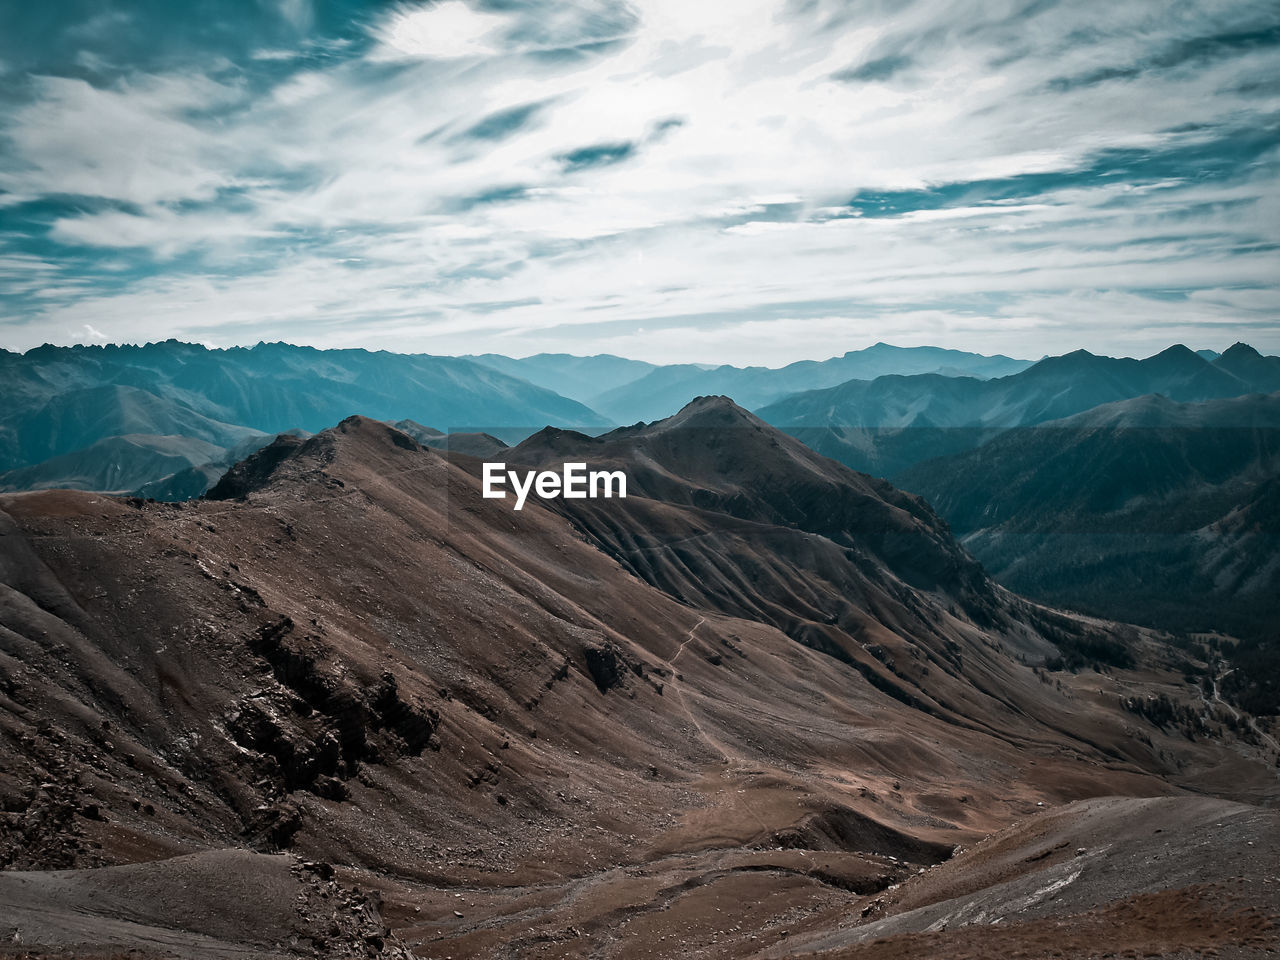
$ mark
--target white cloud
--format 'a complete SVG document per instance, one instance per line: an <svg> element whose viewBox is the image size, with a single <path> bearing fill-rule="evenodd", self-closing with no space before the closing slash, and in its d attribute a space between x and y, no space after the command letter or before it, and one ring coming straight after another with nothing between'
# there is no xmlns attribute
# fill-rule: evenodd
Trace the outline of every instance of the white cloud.
<svg viewBox="0 0 1280 960"><path fill-rule="evenodd" d="M11 194L0 202L14 203L44 195L79 195L139 203L212 198L218 189L239 182L232 142L219 136L217 129L197 123L188 115L193 111L206 111L233 104L243 93L236 88L199 75L142 76L104 90L82 80L57 77L34 77L37 100L17 110L4 129L21 161L0 170L0 188Z"/></svg>
<svg viewBox="0 0 1280 960"><path fill-rule="evenodd" d="M476 10L463 0L443 0L437 3L397 11L376 31L382 46L373 53L374 59L417 58L446 59L496 55L500 50L498 34L509 23L506 17Z"/></svg>
<svg viewBox="0 0 1280 960"><path fill-rule="evenodd" d="M13 151L0 161L0 204L66 193L110 201L52 217L50 237L72 246L155 256L151 274L102 290L53 281L16 338L98 317L117 335L155 339L180 315L187 336L229 342L282 337L324 344L371 342L417 350L528 348L628 352L650 358L780 362L895 337L1022 353L1158 339L1159 330L1238 322L1256 344L1280 350L1280 332L1253 326L1274 315L1280 218L1275 149L1227 177L1205 172L1224 122L1264 131L1280 105L1238 88L1280 67L1275 48L1256 48L1174 70L1139 70L1104 82L1059 82L1136 64L1191 37L1238 27L1251 4L1054 6L1019 20L1019 4L929 1L877 9L777 0L638 0L633 4L547 1L491 13L459 0L397 7L371 25L374 48L296 71L262 94L224 70L128 78L104 87L53 76L36 81L33 100L2 120ZM972 181L1043 177L1009 196L957 193L947 201L849 211L849 198ZM1136 180L1126 161L1204 147L1186 166L1152 166ZM841 82L835 75L878 60L888 65L870 82ZM1089 170L1102 151L1113 151L1115 170ZM485 136L468 134L488 117Z"/></svg>
<svg viewBox="0 0 1280 960"><path fill-rule="evenodd" d="M209 248L255 238L260 239L275 235L273 231L246 217L204 212L198 215L179 215L163 207L143 215L114 211L56 219L51 226L51 236L63 242L108 249L133 248L147 248L162 258L168 258L197 246Z"/></svg>
<svg viewBox="0 0 1280 960"><path fill-rule="evenodd" d="M258 61L287 61L296 59L301 55L301 51L293 50L266 48L262 48L253 52L251 58Z"/></svg>

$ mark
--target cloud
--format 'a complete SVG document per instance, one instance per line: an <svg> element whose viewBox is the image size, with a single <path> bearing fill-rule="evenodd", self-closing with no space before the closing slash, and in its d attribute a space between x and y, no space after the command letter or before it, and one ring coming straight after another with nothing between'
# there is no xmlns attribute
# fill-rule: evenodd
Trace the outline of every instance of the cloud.
<svg viewBox="0 0 1280 960"><path fill-rule="evenodd" d="M179 64L131 66L126 50L94 49L111 67L87 80L81 66L49 64L0 115L0 270L16 256L47 264L37 285L7 280L0 298L0 340L24 345L92 319L119 336L145 340L175 334L227 343L279 338L420 350L545 349L766 363L848 349L893 336L1031 355L1058 348L1131 349L1171 336L1212 346L1232 322L1260 347L1280 350L1275 314L1280 230L1280 106L1261 78L1280 70L1280 16L1253 2L1084 4L923 0L910 4L558 0L444 0L334 17L332 5L263 8L295 36L215 45Z"/></svg>
<svg viewBox="0 0 1280 960"><path fill-rule="evenodd" d="M443 0L437 3L399 10L378 27L376 34L382 46L372 54L378 59L413 58L448 59L492 56L501 51L497 35L508 24L505 17L480 11L461 0Z"/></svg>
<svg viewBox="0 0 1280 960"><path fill-rule="evenodd" d="M252 218L205 212L199 215L180 215L166 209L143 215L114 211L57 219L52 223L50 235L59 242L103 249L130 248L145 248L166 259L197 246L208 248L221 244L275 236L276 232L261 226Z"/></svg>
<svg viewBox="0 0 1280 960"><path fill-rule="evenodd" d="M302 55L302 51L282 49L263 48L253 51L250 55L252 60L263 61L288 61L296 59Z"/></svg>
<svg viewBox="0 0 1280 960"><path fill-rule="evenodd" d="M278 8L281 16L296 29L300 31L308 29L313 22L314 14L311 0L278 0Z"/></svg>
<svg viewBox="0 0 1280 960"><path fill-rule="evenodd" d="M194 112L211 113L235 103L243 93L236 86L194 74L139 77L101 89L83 80L60 77L33 77L35 99L8 118L4 131L14 153L0 173L0 205L41 196L76 195L143 204L189 199L209 200L222 188L241 182L230 146L218 136L216 127L196 121Z"/></svg>

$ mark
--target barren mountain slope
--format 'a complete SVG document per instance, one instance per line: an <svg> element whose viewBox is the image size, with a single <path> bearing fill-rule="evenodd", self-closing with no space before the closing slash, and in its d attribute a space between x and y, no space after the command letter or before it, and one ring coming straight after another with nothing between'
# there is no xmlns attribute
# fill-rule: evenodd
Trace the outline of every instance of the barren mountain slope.
<svg viewBox="0 0 1280 960"><path fill-rule="evenodd" d="M920 501L821 460L767 427L747 446L735 434L714 447L715 418L744 416L721 402L696 406L631 446L624 431L603 442L633 473L634 495L566 517L536 501L520 512L480 496L476 459L439 453L382 424L355 417L311 439L283 438L234 470L214 492L229 499L165 505L60 491L0 496L0 749L5 875L0 887L26 952L34 942L95 956L129 947L173 957L394 951L405 943L425 956L623 956L684 926L678 955L745 956L781 939L791 916L851 917L873 893L1044 804L1115 793L1176 793L1175 783L1229 784L1239 797L1275 791L1266 748L1162 730L1119 707L1119 691L1176 690L1154 644L1143 672L1039 678L1016 659L1087 634L1075 621L1019 625L1020 602L995 590ZM222 870L293 900L292 919L217 925L211 915L253 917L200 872ZM190 866L187 895L161 883L172 857L231 848L261 851ZM101 904L100 865L149 863L117 890L129 903ZM272 850L341 865L281 870ZM648 569L618 546L647 532ZM710 554L686 551L679 538L718 543L718 583ZM33 885L50 884L49 911L31 910ZM582 445L570 434L531 439L523 456L552 441Z"/></svg>
<svg viewBox="0 0 1280 960"><path fill-rule="evenodd" d="M1071 662L1123 666L1138 658L1173 665L1169 651L1139 641L1120 641L1114 625L1070 619L1011 595L990 581L923 500L822 457L723 398L699 398L671 419L594 438L548 429L509 452L509 459L552 466L575 459L626 470L632 483L628 500L552 500L588 537L642 578L695 606L769 623L793 639L851 666L896 700L959 726L980 729L1019 743L1041 737L1045 728L1114 756L1182 776L1093 704L1087 710L1063 697L1053 679L1037 680L1025 664L1038 665L1060 654Z"/></svg>

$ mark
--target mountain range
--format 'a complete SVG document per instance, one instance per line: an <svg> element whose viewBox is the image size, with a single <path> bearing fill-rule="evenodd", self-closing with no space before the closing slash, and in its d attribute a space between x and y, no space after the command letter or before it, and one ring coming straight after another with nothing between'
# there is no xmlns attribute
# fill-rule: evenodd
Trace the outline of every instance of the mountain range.
<svg viewBox="0 0 1280 960"><path fill-rule="evenodd" d="M812 449L924 494L1000 582L1047 603L1184 632L1225 631L1268 650L1273 611L1265 599L1280 585L1268 554L1274 464L1262 449L1270 391L1280 388L1280 361L1238 343L1222 354L1176 346L1143 360L1098 357L1083 351L1040 361L1007 376L978 377L902 372L796 393L759 411ZM0 387L13 412L0 426L0 447L10 468L0 474L0 490L78 488L180 502L205 493L234 465L284 431L301 439L352 412L375 415L424 445L489 458L507 458L508 447L546 423L600 433L607 419L550 386L597 397L648 383L656 410L707 383L732 382L749 391L818 383L853 372L969 367L985 376L1024 362L928 348L876 346L819 363L801 363L778 369L654 365L607 356L567 356L444 358L268 345L225 351L171 342L140 347L46 348L0 357L8 376ZM1239 673L1223 688L1261 710L1277 698L1262 690L1243 691ZM1048 434L1027 430L1046 422Z"/></svg>
<svg viewBox="0 0 1280 960"><path fill-rule="evenodd" d="M1155 393L1176 401L1200 401L1280 391L1280 357L1264 357L1250 346L1239 343L1211 360L1179 344L1146 359L1100 357L1082 350L1061 356L1045 358L1020 373L988 380L932 374L853 380L831 388L799 393L757 410L762 418L788 431L822 453L860 469L891 478L919 461L975 448L1003 430L1063 418L1108 403Z"/></svg>
<svg viewBox="0 0 1280 960"><path fill-rule="evenodd" d="M525 380L590 406L595 398L609 391L640 379L658 368L656 364L604 354L584 357L567 354L544 354L518 359L497 354L468 355L464 358L500 371L510 376Z"/></svg>
<svg viewBox="0 0 1280 960"><path fill-rule="evenodd" d="M1280 712L1280 683L1273 678L1280 654L1275 645L1275 624L1280 621L1280 393L1181 404L1158 395L1120 401L1039 426L1007 430L973 451L926 461L899 474L897 483L925 497L946 517L966 546L1002 584L1044 602L1187 633L1224 632L1244 639L1248 661L1267 670L1241 671L1230 687L1256 711Z"/></svg>
<svg viewBox="0 0 1280 960"><path fill-rule="evenodd" d="M1265 722L1231 712L1199 678L1210 664L1146 631L1040 607L993 583L924 500L823 457L722 397L702 397L666 421L599 434L546 428L501 454L509 463L550 468L569 460L626 470L631 481L626 500L531 500L521 512L481 494L481 461L457 450L429 448L384 422L353 416L312 436L281 436L239 463L202 500L162 503L62 490L0 494L0 903L24 950L107 956L162 943L165 956L637 957L648 953L756 959L822 950L835 958L965 954L982 931L988 952L1009 956L1046 940L1071 957L1103 941L1139 953L1185 947L1247 951L1265 944L1280 893L1263 883L1280 855L1274 768L1278 754ZM989 910L1000 927L971 926Z"/></svg>
<svg viewBox="0 0 1280 960"><path fill-rule="evenodd" d="M1064 416L1106 402L1155 391L1180 400L1276 390L1276 361L1239 344L1222 355L1176 347L1143 361L1095 357L1083 351L1035 363L930 347L899 348L882 343L821 362L801 361L778 369L687 364L661 366L604 355L590 357L544 354L517 360L492 354L458 358L266 344L223 351L171 341L137 347L41 347L22 355L0 352L0 397L11 411L0 425L0 489L100 488L165 497L193 496L243 454L243 445L286 431L312 433L354 412L391 422L411 421L445 433L486 434L504 444L516 442L547 423L597 432L614 424L665 418L696 396L725 394L800 437L816 449L859 469L889 477L922 459L972 448L1005 427Z"/></svg>
<svg viewBox="0 0 1280 960"><path fill-rule="evenodd" d="M542 354L521 360L487 355L470 358L578 400L617 423L627 424L669 417L698 395L731 395L740 406L753 409L798 392L836 385L852 379L873 379L880 376L937 373L948 376L995 377L1012 374L1028 367L1031 362L926 346L906 348L880 343L822 361L802 360L777 368L697 364L650 365L610 356L580 357Z"/></svg>
<svg viewBox="0 0 1280 960"><path fill-rule="evenodd" d="M198 495L242 455L245 442L262 443L281 431L312 433L354 412L391 422L422 422L448 433L485 433L513 443L547 423L599 431L615 422L581 403L644 380L633 399L609 403L610 411L634 419L638 410L648 419L669 415L694 396L709 392L699 378L763 398L875 371L907 372L950 364L959 369L998 369L1006 360L931 348L895 348L884 344L819 363L805 361L779 370L681 365L666 367L605 355L586 357L545 354L518 360L491 354L458 358L348 350L321 350L276 343L224 350L170 341L142 346L41 347L20 355L0 350L0 400L9 412L0 425L0 489L79 488L129 492L169 499Z"/></svg>
<svg viewBox="0 0 1280 960"><path fill-rule="evenodd" d="M0 352L0 404L7 412L0 426L0 489L111 483L73 461L49 460L86 450L102 440L124 437L143 454L140 460L117 472L129 481L159 482L167 476L158 470L177 465L177 458L158 462L151 450L173 447L179 437L222 448L209 462L223 465L241 443L290 430L316 432L354 413L395 421L408 419L440 425L451 431L503 426L522 436L550 422L589 428L608 426L608 422L584 406L550 391L465 359L351 350L323 350L280 344L218 350L168 340L143 346L43 347L20 354ZM80 462L99 455L83 453ZM126 452L119 441L115 452Z"/></svg>

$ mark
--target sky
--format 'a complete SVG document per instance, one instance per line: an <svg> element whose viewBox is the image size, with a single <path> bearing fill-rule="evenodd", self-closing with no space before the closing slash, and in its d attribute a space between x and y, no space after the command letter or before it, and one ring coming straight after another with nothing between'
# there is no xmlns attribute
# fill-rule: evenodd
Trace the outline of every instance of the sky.
<svg viewBox="0 0 1280 960"><path fill-rule="evenodd" d="M0 347L183 339L218 347L272 341L443 354L611 353L653 361L776 365L839 354L875 343L928 344L1031 358L1079 349L1145 357L1174 342L1220 351L1239 339L1280 354L1280 6L1273 2L1093 0L634 0L442 0L432 3L357 3L350 0L66 0L0 6Z"/></svg>

